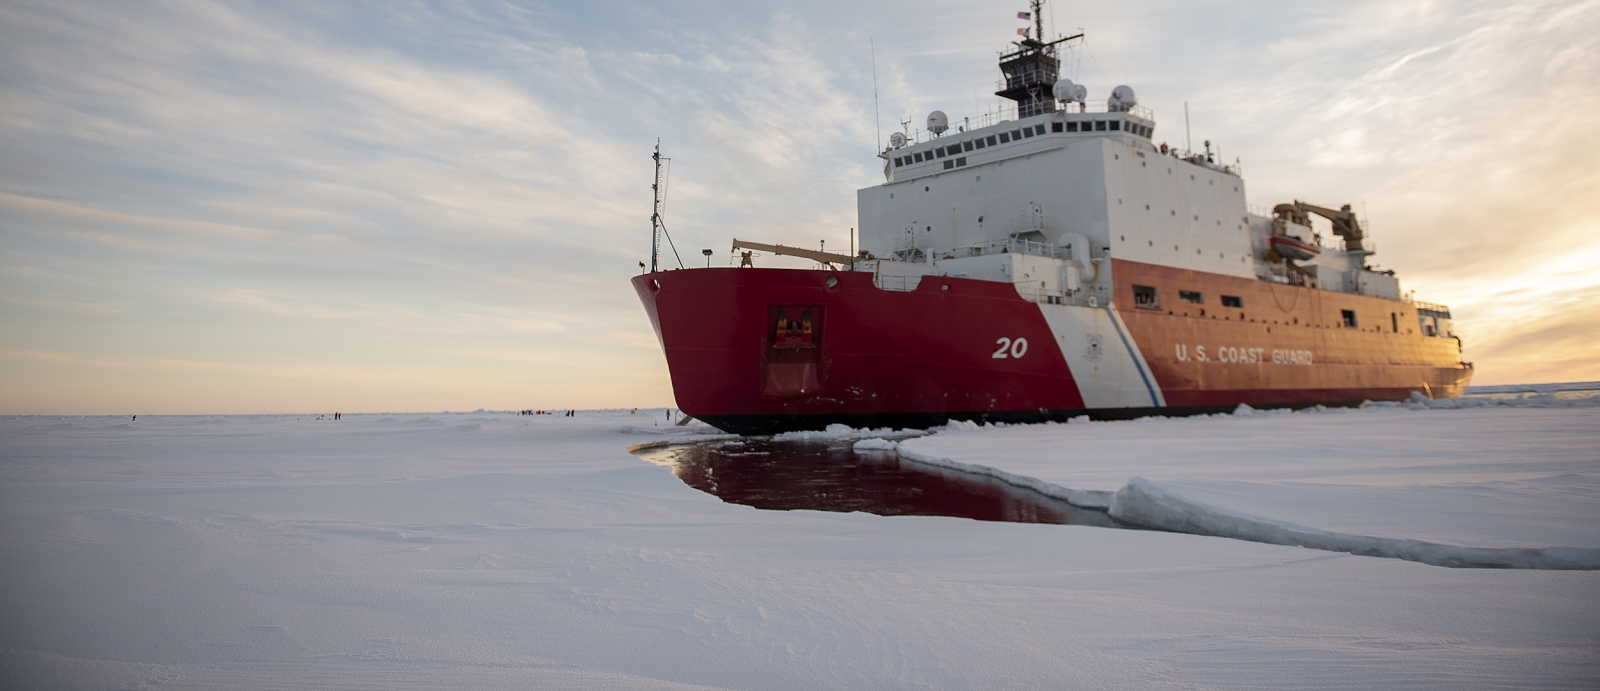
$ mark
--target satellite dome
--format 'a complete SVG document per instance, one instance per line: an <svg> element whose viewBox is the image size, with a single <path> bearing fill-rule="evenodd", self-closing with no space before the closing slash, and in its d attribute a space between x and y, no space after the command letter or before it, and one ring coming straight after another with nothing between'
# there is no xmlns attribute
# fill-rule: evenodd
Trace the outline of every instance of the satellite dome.
<svg viewBox="0 0 1600 691"><path fill-rule="evenodd" d="M898 149L906 145L907 139L905 135L899 132L895 132L890 135L889 141L891 148Z"/></svg>
<svg viewBox="0 0 1600 691"><path fill-rule="evenodd" d="M945 113L936 109L928 116L927 123L928 130L936 135L941 134L948 130L948 119Z"/></svg>
<svg viewBox="0 0 1600 691"><path fill-rule="evenodd" d="M1108 102L1108 106L1111 110L1123 112L1128 111L1137 104L1137 99L1133 89L1126 85L1121 85L1113 89L1111 96Z"/></svg>
<svg viewBox="0 0 1600 691"><path fill-rule="evenodd" d="M1069 79L1061 79L1054 84L1053 89L1053 94L1056 100L1063 102L1076 102L1081 103L1086 99L1087 93L1087 89L1082 85L1075 84Z"/></svg>

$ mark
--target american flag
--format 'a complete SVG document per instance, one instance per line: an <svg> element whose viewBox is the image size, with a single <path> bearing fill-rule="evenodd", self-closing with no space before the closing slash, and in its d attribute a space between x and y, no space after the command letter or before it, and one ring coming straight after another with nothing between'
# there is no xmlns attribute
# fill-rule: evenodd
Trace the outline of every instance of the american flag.
<svg viewBox="0 0 1600 691"><path fill-rule="evenodd" d="M1017 30L1017 34L1019 35L1026 36L1027 34L1027 29L1025 28L1018 28Z"/></svg>
<svg viewBox="0 0 1600 691"><path fill-rule="evenodd" d="M1027 12L1019 12L1017 15L1018 19L1027 20L1031 19L1031 13Z"/></svg>

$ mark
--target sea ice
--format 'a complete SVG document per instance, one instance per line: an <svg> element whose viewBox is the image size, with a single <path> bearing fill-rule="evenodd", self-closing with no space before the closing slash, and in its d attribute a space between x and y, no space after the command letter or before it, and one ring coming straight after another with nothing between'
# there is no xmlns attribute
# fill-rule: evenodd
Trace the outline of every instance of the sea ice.
<svg viewBox="0 0 1600 691"><path fill-rule="evenodd" d="M0 417L0 688L258 689L262 688L969 689L1582 687L1600 676L1600 572L1457 569L1196 535L932 517L760 510L721 502L625 452L637 443L719 437L702 425L655 435L652 416L582 410L576 418L485 413L348 415L336 422L301 416ZM901 447L993 466L1052 485L1114 492L1140 474L1206 506L1344 532L1495 547L1536 544L1592 546L1594 481L1595 409L1398 410L988 428L899 442ZM1324 486L1335 490L1348 521L1328 521L1313 500ZM1417 517L1446 509L1457 511L1443 528ZM1392 533L1367 531L1366 514L1394 524ZM1392 510L1410 496L1416 511Z"/></svg>
<svg viewBox="0 0 1600 691"><path fill-rule="evenodd" d="M1085 426L1040 425L953 435L940 434L901 443L900 454L908 459L987 474L1088 507L1108 508L1116 518L1150 527L1457 566L1600 569L1600 412L1587 401L1546 402L1521 399L1457 410L1420 397L1401 405L1368 405L1357 411L1254 411L1243 405L1233 416L1098 423Z"/></svg>

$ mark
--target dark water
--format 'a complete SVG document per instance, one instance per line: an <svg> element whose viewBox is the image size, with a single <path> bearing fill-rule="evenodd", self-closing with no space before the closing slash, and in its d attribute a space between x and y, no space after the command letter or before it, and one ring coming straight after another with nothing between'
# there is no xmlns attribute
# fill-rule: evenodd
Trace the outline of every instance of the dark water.
<svg viewBox="0 0 1600 691"><path fill-rule="evenodd" d="M638 452L640 458L672 467L674 474L690 486L728 502L770 510L857 511L887 516L908 515L941 515L989 521L1091 525L1103 527L1127 527L1114 522L1105 512L1078 508L1060 500L990 478L902 461L893 452L854 453L851 442L783 442L748 439L737 441L648 449Z"/></svg>

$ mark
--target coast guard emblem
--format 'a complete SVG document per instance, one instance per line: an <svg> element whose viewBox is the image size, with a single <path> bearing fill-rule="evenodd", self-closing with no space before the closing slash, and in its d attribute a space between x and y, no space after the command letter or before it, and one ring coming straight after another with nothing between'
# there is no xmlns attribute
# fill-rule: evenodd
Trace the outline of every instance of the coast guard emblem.
<svg viewBox="0 0 1600 691"><path fill-rule="evenodd" d="M1087 335L1087 344L1084 355L1085 359L1091 362L1098 362L1102 354L1102 336L1097 333L1091 333Z"/></svg>

